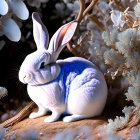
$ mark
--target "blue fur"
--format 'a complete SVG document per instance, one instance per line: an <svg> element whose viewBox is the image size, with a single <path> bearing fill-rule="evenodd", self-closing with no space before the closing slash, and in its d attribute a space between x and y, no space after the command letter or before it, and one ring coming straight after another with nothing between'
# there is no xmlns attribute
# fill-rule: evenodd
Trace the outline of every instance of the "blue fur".
<svg viewBox="0 0 140 140"><path fill-rule="evenodd" d="M61 71L59 76L57 80L58 80L60 88L61 88L61 92L63 92L64 96L64 100L66 104L68 100L70 86L72 81L79 75L83 72L83 70L89 67L90 67L90 65L79 61L75 61L73 62L68 62L64 63L61 67Z"/></svg>

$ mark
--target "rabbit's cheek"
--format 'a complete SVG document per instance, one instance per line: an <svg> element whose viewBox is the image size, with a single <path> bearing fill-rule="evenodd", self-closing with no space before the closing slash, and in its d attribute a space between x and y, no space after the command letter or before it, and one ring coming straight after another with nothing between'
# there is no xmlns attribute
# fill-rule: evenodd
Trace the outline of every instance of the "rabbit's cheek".
<svg viewBox="0 0 140 140"><path fill-rule="evenodd" d="M41 70L36 73L34 73L34 78L33 76L34 83L39 84L44 84L49 82L51 80L47 78L48 73L50 76L50 73L49 73L44 70ZM33 82L33 81L32 80L32 82Z"/></svg>
<svg viewBox="0 0 140 140"><path fill-rule="evenodd" d="M42 71L41 73L41 77L43 84L46 83L50 82L51 80L50 75L52 74L48 71Z"/></svg>

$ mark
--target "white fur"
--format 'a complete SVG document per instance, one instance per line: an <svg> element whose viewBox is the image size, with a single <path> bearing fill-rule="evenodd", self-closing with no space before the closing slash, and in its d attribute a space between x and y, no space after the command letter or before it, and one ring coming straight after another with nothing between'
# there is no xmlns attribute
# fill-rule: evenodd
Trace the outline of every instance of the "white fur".
<svg viewBox="0 0 140 140"><path fill-rule="evenodd" d="M36 113L34 112L30 114L29 118L34 118L42 116L46 114L49 110L52 111L52 115L48 117L43 121L48 122L52 122L57 121L62 113L66 112L72 115L63 118L63 122L69 122L91 117L99 115L102 111L105 105L107 96L107 86L103 75L94 64L83 58L77 57L68 58L63 60L56 60L64 46L72 37L75 31L78 23L74 21L67 24L58 29L58 30L54 35L51 40L48 49L48 33L46 28L39 17L37 13L33 13L32 18L33 18L33 22L34 36L37 47L37 51L33 52L34 53L28 55L21 66L19 73L19 78L22 83L28 84L27 88L30 98L37 104L39 109Z"/></svg>

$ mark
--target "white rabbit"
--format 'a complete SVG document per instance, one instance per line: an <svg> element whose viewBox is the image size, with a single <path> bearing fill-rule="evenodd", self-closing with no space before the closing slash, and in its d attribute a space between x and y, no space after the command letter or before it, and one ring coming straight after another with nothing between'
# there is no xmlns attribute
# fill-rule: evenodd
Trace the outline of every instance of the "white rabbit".
<svg viewBox="0 0 140 140"><path fill-rule="evenodd" d="M34 118L39 117L45 115L47 111L51 111L52 115L48 117L43 121L48 122L53 122L58 120L61 114L66 113L70 115L63 118L63 122L69 122L91 117L99 115L102 111L105 105L107 96L107 87L106 82L103 75L94 64L87 60L83 58L77 57L73 57L62 60L57 60L58 57L65 44L71 39L75 31L77 26L77 22L73 21L65 25L58 29L58 30L53 36L50 42L48 48L49 37L48 32L45 26L42 22L38 14L33 12L32 16L33 22L33 33L34 37L37 47L37 51L30 54L26 57L20 68L19 75L19 80L24 83L28 84L27 88L30 98L38 105L39 111L30 114L29 118Z"/></svg>

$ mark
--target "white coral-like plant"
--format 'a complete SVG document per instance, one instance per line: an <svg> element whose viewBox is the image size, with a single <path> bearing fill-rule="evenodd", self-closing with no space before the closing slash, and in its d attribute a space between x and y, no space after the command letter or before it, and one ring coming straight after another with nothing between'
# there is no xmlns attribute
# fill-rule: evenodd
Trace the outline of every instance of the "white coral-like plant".
<svg viewBox="0 0 140 140"><path fill-rule="evenodd" d="M6 88L2 87L0 87L0 99L5 96L6 96L8 92Z"/></svg>
<svg viewBox="0 0 140 140"><path fill-rule="evenodd" d="M120 128L120 127L128 122L130 117L132 113L132 110L136 107L133 106L129 106L131 107L126 107L121 111L126 115L124 117L120 117L116 116L116 119L115 117L114 121L111 119L108 120L109 123L100 129L103 131L108 133L106 134L113 134L115 130Z"/></svg>
<svg viewBox="0 0 140 140"><path fill-rule="evenodd" d="M21 32L19 27L16 22L12 19L12 15L14 14L15 15L22 20L26 20L29 16L29 12L26 6L22 0L1 0L0 9L0 16L1 14L0 23L0 36L5 35L9 40L14 41L16 42L20 40L21 36Z"/></svg>

